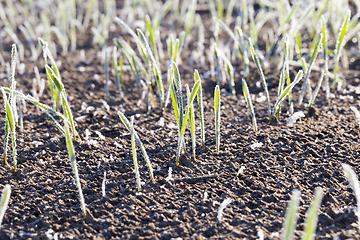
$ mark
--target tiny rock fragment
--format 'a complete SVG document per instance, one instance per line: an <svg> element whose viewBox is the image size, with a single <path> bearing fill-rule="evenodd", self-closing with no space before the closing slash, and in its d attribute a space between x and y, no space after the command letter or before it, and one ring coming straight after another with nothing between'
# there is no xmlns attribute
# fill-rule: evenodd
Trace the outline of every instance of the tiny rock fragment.
<svg viewBox="0 0 360 240"><path fill-rule="evenodd" d="M287 125L291 125L295 123L299 118L305 117L305 114L301 111L297 112L295 112L292 116L287 119L286 123Z"/></svg>

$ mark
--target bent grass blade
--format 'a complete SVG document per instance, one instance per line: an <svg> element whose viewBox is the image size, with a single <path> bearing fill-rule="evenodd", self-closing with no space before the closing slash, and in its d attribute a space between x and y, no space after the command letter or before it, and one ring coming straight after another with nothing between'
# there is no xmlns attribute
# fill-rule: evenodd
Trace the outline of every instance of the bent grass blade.
<svg viewBox="0 0 360 240"><path fill-rule="evenodd" d="M134 135L135 139L139 146L146 163L147 164L151 180L153 180L154 179L153 174L153 169L149 158L147 154L144 146L139 137L137 133L134 128ZM124 114L122 112L118 111L118 114L121 120L127 129L131 132L131 124Z"/></svg>

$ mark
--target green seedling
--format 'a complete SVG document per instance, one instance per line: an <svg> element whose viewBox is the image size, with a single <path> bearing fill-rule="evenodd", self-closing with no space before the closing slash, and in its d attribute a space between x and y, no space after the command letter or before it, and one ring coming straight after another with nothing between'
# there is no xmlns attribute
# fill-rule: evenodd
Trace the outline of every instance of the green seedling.
<svg viewBox="0 0 360 240"><path fill-rule="evenodd" d="M70 160L72 169L73 171L75 183L78 191L81 208L83 213L84 219L86 219L86 208L84 199L82 191L81 186L79 175L77 167L76 160L75 152L73 144L69 130L68 124L66 121L68 120L65 120L64 123L65 134L66 140L66 144Z"/></svg>
<svg viewBox="0 0 360 240"><path fill-rule="evenodd" d="M217 85L220 86L221 86L221 79L222 73L221 75L222 68L221 70L222 63L222 59L219 54L219 50L216 44L213 45L214 54L216 62L216 73Z"/></svg>
<svg viewBox="0 0 360 240"><path fill-rule="evenodd" d="M149 36L151 44L154 57L156 61L157 65L159 65L159 55L157 49L155 37L155 32L154 32L152 24L149 16L147 14L145 18L145 23L147 24L147 28L149 32Z"/></svg>
<svg viewBox="0 0 360 240"><path fill-rule="evenodd" d="M299 98L298 106L300 107L302 103L305 94L306 88L307 87L308 87L309 95L310 99L309 97L310 100L312 96L311 91L311 86L309 77L314 63L319 51L320 43L322 40L323 36L321 33L320 36L317 42L309 64L309 68L308 66L307 69L305 69L306 67L304 69L306 72L303 84L301 88L301 92ZM304 66L306 66L307 65L305 63Z"/></svg>
<svg viewBox="0 0 360 240"><path fill-rule="evenodd" d="M300 191L298 190L294 190L292 194L291 201L287 209L281 237L282 240L292 240L294 235L294 231L296 226L298 209L299 207L300 195Z"/></svg>
<svg viewBox="0 0 360 240"><path fill-rule="evenodd" d="M216 152L219 153L220 143L220 89L218 85L215 87L214 96L214 104L215 122L215 126L216 144Z"/></svg>
<svg viewBox="0 0 360 240"><path fill-rule="evenodd" d="M190 107L189 115L190 117L190 129L191 133L192 143L193 157L195 161L196 159L196 142L195 125L195 116L193 104L191 104L189 103L190 99L190 90L188 86L189 85L185 85L187 93L188 106Z"/></svg>
<svg viewBox="0 0 360 240"><path fill-rule="evenodd" d="M344 173L352 188L354 192L357 203L357 209L360 209L360 185L357 177L355 172L354 171L351 167L351 166L347 164L342 164ZM357 214L358 219L358 223L359 233L360 231L360 214Z"/></svg>
<svg viewBox="0 0 360 240"><path fill-rule="evenodd" d="M339 32L338 40L337 41L335 51L335 62L334 73L333 90L335 90L336 82L340 82L339 81L337 77L338 65L340 59L342 47L343 47L343 41L347 32L347 27L350 17L351 13L349 9L348 11L340 29Z"/></svg>
<svg viewBox="0 0 360 240"><path fill-rule="evenodd" d="M2 220L3 220L7 207L9 203L11 192L11 186L8 184L6 184L2 192L2 194L0 200L0 230L1 228Z"/></svg>
<svg viewBox="0 0 360 240"><path fill-rule="evenodd" d="M201 134L202 148L205 149L205 138L204 121L204 112L203 101L202 90L201 79L199 74L197 70L195 70L194 77L194 81L195 83L199 81L200 81L200 84L199 89L197 93L197 98L199 110L200 119L201 129Z"/></svg>
<svg viewBox="0 0 360 240"><path fill-rule="evenodd" d="M17 56L17 49L15 44L13 43L11 53L11 61L10 80L11 84L10 89L9 99L8 100L5 91L1 90L3 95L6 115L5 126L4 152L4 164L7 165L7 152L9 135L11 135L12 143L13 156L14 166L14 170L16 171L17 162L16 141L16 125L15 127L16 121L16 97L14 94L16 87L15 72L16 68Z"/></svg>
<svg viewBox="0 0 360 240"><path fill-rule="evenodd" d="M283 89L285 82L285 78L287 77L286 70L286 65L288 61L287 62L288 56L288 38L287 36L285 37L284 46L283 61L281 69L280 78L278 88L278 94L277 94L279 97ZM272 113L275 115L275 114L279 117L280 115L281 105L280 105L276 113ZM289 86L289 83L288 84Z"/></svg>
<svg viewBox="0 0 360 240"><path fill-rule="evenodd" d="M315 191L314 198L312 203L307 212L307 216L305 222L304 233L302 239L303 240L311 240L315 239L315 233L318 220L318 211L320 207L323 195L323 192L321 188L317 188Z"/></svg>
<svg viewBox="0 0 360 240"><path fill-rule="evenodd" d="M299 30L296 34L296 41L298 49L298 54L300 60L303 56L302 53L302 43L300 31Z"/></svg>
<svg viewBox="0 0 360 240"><path fill-rule="evenodd" d="M120 57L119 65L119 69L118 71L117 56L117 49L115 45L113 48L113 68L115 75L115 83L116 81L117 88L119 92L119 96L121 99L124 95L122 88L123 89L121 84L120 77L123 78L122 75L122 70L123 72L122 66L123 68L122 54Z"/></svg>
<svg viewBox="0 0 360 240"><path fill-rule="evenodd" d="M323 49L324 63L324 73L325 79L326 95L326 99L329 103L330 97L330 92L329 79L328 60L328 45L327 40L328 42L328 36L326 28L326 22L323 16L322 17L322 33L323 37L322 42Z"/></svg>
<svg viewBox="0 0 360 240"><path fill-rule="evenodd" d="M251 39L248 38L247 40L250 47L252 57L255 63L260 75L265 92L266 99L267 103L268 113L269 119L271 122L271 114L270 99L268 91L268 89L264 74L258 58L253 46L251 42Z"/></svg>
<svg viewBox="0 0 360 240"><path fill-rule="evenodd" d="M254 108L252 103L250 93L246 82L245 79L242 79L243 93L247 104L250 111L253 124L254 130L256 133L257 131L257 124L255 114Z"/></svg>
<svg viewBox="0 0 360 240"><path fill-rule="evenodd" d="M298 82L302 79L303 75L303 71L301 70L300 69L296 76L293 82L284 89L278 97L276 102L274 106L273 112L274 114L278 112L279 112L280 105L281 103L285 98L291 91Z"/></svg>
<svg viewBox="0 0 360 240"><path fill-rule="evenodd" d="M133 160L136 177L136 181L138 189L138 191L141 191L141 184L139 170L137 159L136 148L136 143L135 139L136 139L135 135L134 126L134 116L131 116L130 121L130 126L131 142L132 150Z"/></svg>
<svg viewBox="0 0 360 240"><path fill-rule="evenodd" d="M324 77L324 71L322 71L321 74L321 76L318 83L316 88L309 103L308 108L308 114L310 114L311 108L319 91L323 81Z"/></svg>
<svg viewBox="0 0 360 240"><path fill-rule="evenodd" d="M76 140L76 137L80 137L77 133L75 129L75 123L73 119L73 116L71 111L70 106L68 102L67 97L64 86L60 79L57 76L53 70L47 65L46 66L46 72L49 80L50 77L52 82L53 82L57 89L60 94L61 100L65 115L70 124L72 132L74 136L74 140Z"/></svg>
<svg viewBox="0 0 360 240"><path fill-rule="evenodd" d="M146 163L148 167L149 173L151 180L153 180L154 179L153 174L153 169L149 158L146 152L145 148L138 135L134 128L133 131L133 132L135 139L139 146ZM121 120L127 129L131 132L131 124L124 114L122 112L118 111L118 114Z"/></svg>

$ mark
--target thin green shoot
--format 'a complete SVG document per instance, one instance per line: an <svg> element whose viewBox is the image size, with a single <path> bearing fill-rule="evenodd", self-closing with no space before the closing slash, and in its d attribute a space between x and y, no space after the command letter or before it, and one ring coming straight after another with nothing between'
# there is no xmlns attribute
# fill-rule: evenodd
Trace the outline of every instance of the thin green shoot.
<svg viewBox="0 0 360 240"><path fill-rule="evenodd" d="M77 167L76 160L75 152L73 144L69 130L68 124L66 121L68 120L65 120L64 123L65 134L66 140L66 144L70 160L72 169L73 171L75 183L78 191L81 208L83 213L84 219L86 219L86 208L84 199L82 191L81 186L79 175Z"/></svg>
<svg viewBox="0 0 360 240"><path fill-rule="evenodd" d="M324 16L322 16L322 33L323 37L322 42L323 51L324 61L324 75L325 79L326 95L326 99L329 103L330 97L330 92L329 79L328 60L328 45L327 40L328 42L328 36L326 26L326 22L324 18Z"/></svg>
<svg viewBox="0 0 360 240"><path fill-rule="evenodd" d="M190 106L193 102L198 90L200 86L200 80L196 82L192 90L190 95L190 99L188 102L188 106L186 107L185 114L183 117L181 130L179 135L179 139L177 152L176 159L176 166L180 165L179 164L181 153L182 148L183 150L184 137L186 126L189 115L190 110Z"/></svg>
<svg viewBox="0 0 360 240"><path fill-rule="evenodd" d="M343 41L347 32L347 25L349 21L351 13L349 9L348 11L345 18L339 31L339 35L336 43L335 54L335 62L334 73L333 90L335 89L336 83L336 82L340 81L337 78L338 64L340 59L342 47L343 47Z"/></svg>
<svg viewBox="0 0 360 240"><path fill-rule="evenodd" d="M48 78L51 78L58 91L60 94L61 100L65 115L69 122L71 127L72 132L74 136L74 140L76 140L76 137L80 138L75 129L75 124L71 110L70 105L68 102L67 97L64 86L60 79L56 76L53 70L47 65L46 66L45 65Z"/></svg>
<svg viewBox="0 0 360 240"><path fill-rule="evenodd" d="M215 126L216 144L216 152L219 153L220 143L220 89L218 85L215 87L214 96L214 104L215 122Z"/></svg>
<svg viewBox="0 0 360 240"><path fill-rule="evenodd" d="M193 104L191 104L189 103L190 99L190 90L187 84L185 86L187 93L188 104L190 108L189 114L190 118L190 127L192 143L193 157L195 161L196 159L196 142L195 125L195 116Z"/></svg>
<svg viewBox="0 0 360 240"><path fill-rule="evenodd" d="M318 211L320 207L323 195L323 192L321 188L316 188L313 201L307 212L307 216L305 222L304 233L302 239L303 240L314 240L315 238L315 233L318 220Z"/></svg>
<svg viewBox="0 0 360 240"><path fill-rule="evenodd" d="M300 60L303 56L302 53L302 42L300 32L299 30L296 35L296 41L298 49L298 54Z"/></svg>
<svg viewBox="0 0 360 240"><path fill-rule="evenodd" d="M277 94L279 97L283 89L285 83L286 73L286 67L288 56L288 36L285 37L284 46L283 61L281 69L280 78L278 88L278 94ZM281 107L280 105L276 113L272 113L277 115L277 117L280 117Z"/></svg>
<svg viewBox="0 0 360 240"><path fill-rule="evenodd" d="M154 180L153 173L153 169L149 158L146 152L145 148L138 135L134 128L133 130L135 139L139 146L146 163L149 171L149 173L151 180ZM125 126L130 132L131 130L131 124L124 114L122 112L118 111L118 114L121 120Z"/></svg>
<svg viewBox="0 0 360 240"><path fill-rule="evenodd" d="M310 114L311 108L319 91L323 81L324 77L324 71L322 71L321 74L321 76L318 83L316 88L309 103L308 110L308 114Z"/></svg>
<svg viewBox="0 0 360 240"><path fill-rule="evenodd" d="M253 124L254 130L256 133L257 131L257 124L255 114L254 108L252 103L250 93L246 82L245 79L242 79L243 93L247 104L250 111Z"/></svg>
<svg viewBox="0 0 360 240"><path fill-rule="evenodd" d="M8 184L6 184L2 192L2 194L0 200L0 228L1 230L1 226L6 210L9 203L11 192L11 186Z"/></svg>
<svg viewBox="0 0 360 240"><path fill-rule="evenodd" d="M285 98L291 91L300 80L302 79L303 75L303 71L301 70L299 70L293 82L284 89L278 97L276 103L275 102L273 113L276 114L274 113L278 112L278 108L279 108L281 103Z"/></svg>
<svg viewBox="0 0 360 240"><path fill-rule="evenodd" d="M247 40L250 47L251 54L254 61L258 70L262 81L263 87L265 91L265 93L267 104L268 111L269 121L271 121L271 114L270 97L268 91L268 89L264 74L259 60L253 46L250 38L247 39Z"/></svg>
<svg viewBox="0 0 360 240"><path fill-rule="evenodd" d="M305 75L303 84L301 88L301 92L299 97L299 101L298 103L299 107L300 107L303 101L304 95L305 95L306 87L308 87L309 99L311 99L311 86L309 77L314 63L319 51L320 43L321 42L323 37L322 32L317 42L308 67Z"/></svg>
<svg viewBox="0 0 360 240"><path fill-rule="evenodd" d="M223 1L221 0L216 0L217 6L217 15L218 13L217 17L220 19L223 19L223 12L224 10L223 5Z"/></svg>
<svg viewBox="0 0 360 240"><path fill-rule="evenodd" d="M292 240L294 235L294 231L296 226L298 209L299 207L300 195L300 191L298 190L294 190L292 194L291 201L288 206L286 213L285 220L281 236L281 240Z"/></svg>
<svg viewBox="0 0 360 240"><path fill-rule="evenodd" d="M221 84L221 80L222 74L221 75L222 58L220 57L219 50L216 44L213 45L215 59L217 64L216 65L216 74L217 84L220 88Z"/></svg>
<svg viewBox="0 0 360 240"><path fill-rule="evenodd" d="M134 167L135 170L136 180L138 191L141 191L141 185L139 169L137 160L136 147L136 143L135 139L136 139L135 135L134 126L134 116L131 116L130 121L130 127L131 141L132 151Z"/></svg>
<svg viewBox="0 0 360 240"><path fill-rule="evenodd" d="M119 70L118 72L117 55L117 49L115 45L113 48L113 68L115 76L115 80L117 87L117 88L119 92L119 97L122 98L124 96L120 80L120 76L122 75L122 64L123 64L122 60L122 56L120 56L120 59Z"/></svg>
<svg viewBox="0 0 360 240"><path fill-rule="evenodd" d="M154 58L155 58L157 64L159 64L159 57L156 45L155 36L155 35L151 22L150 18L147 14L146 16L145 19L147 26L148 31L149 29L149 36L151 43L152 49L154 54Z"/></svg>
<svg viewBox="0 0 360 240"><path fill-rule="evenodd" d="M14 167L14 171L18 170L17 169L17 159L16 142L16 138L15 121L14 116L13 109L7 98L5 91L1 88L2 93L4 100L5 110L6 114L5 127L5 136L4 157L4 163L7 164L7 151L8 139L8 135L10 135L12 140L12 144Z"/></svg>
<svg viewBox="0 0 360 240"><path fill-rule="evenodd" d="M201 79L199 74L197 70L195 70L194 75L194 81L195 83L199 81L200 81L200 84L199 89L197 93L197 98L199 110L200 120L201 130L201 134L202 148L205 149L205 134L204 125L205 127L204 120L204 110L203 103L202 88Z"/></svg>
<svg viewBox="0 0 360 240"><path fill-rule="evenodd" d="M350 184L354 192L357 203L357 209L360 209L360 185L356 174L349 164L342 164L344 173ZM360 214L357 214L358 219L358 223L359 233L360 231Z"/></svg>

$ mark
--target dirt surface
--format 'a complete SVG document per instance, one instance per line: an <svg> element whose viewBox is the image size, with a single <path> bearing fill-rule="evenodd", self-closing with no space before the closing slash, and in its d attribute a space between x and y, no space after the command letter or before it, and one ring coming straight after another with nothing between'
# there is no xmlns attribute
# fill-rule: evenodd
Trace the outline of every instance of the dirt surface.
<svg viewBox="0 0 360 240"><path fill-rule="evenodd" d="M336 93L328 104L325 100L324 90L320 91L312 112L292 125L287 125L288 104L284 102L281 118L269 124L265 100L260 102L263 91L256 68L252 64L250 91L253 96L259 131L255 134L252 126L250 114L242 94L240 72L243 66L236 64L236 96L230 96L221 91L221 141L220 152L216 154L214 126L213 94L216 83L209 75L209 61L203 67L195 61L193 65L188 65L191 53L196 47L195 41L190 42L189 49L182 52L182 63L179 67L183 82L192 87L194 69L198 69L203 78L206 139L206 148L202 150L198 141L195 161L192 157L190 132L186 132L187 150L179 166L175 168L175 157L178 137L175 118L171 103L164 114L157 106L149 114L144 103L139 103L132 73L124 71L126 90L125 98L119 99L113 77L111 73L110 97L105 104L104 79L104 68L97 56L100 47L89 47L93 36L89 33L80 37L77 51L55 58L61 61L60 71L77 124L76 128L82 139L74 142L79 172L88 213L87 220L83 219L64 137L47 117L29 103L24 118L24 130L18 129L18 171L14 173L11 155L8 165L0 164L0 187L10 183L12 190L11 199L0 232L0 239L168 239L180 237L184 239L257 239L259 231L263 233L266 239L279 238L287 206L294 188L301 190L301 196L296 238L301 238L306 212L312 200L315 187L321 187L324 192L316 233L316 239L329 239L334 237L359 239L357 219L354 213L356 202L353 192L342 171L342 163L348 163L359 174L359 126L349 106L360 107L359 75L356 62L351 65L349 70L340 69L348 84L345 89ZM136 190L129 132L121 122L117 114L120 109L128 117L135 115L135 128L143 142L154 168L155 181L151 181L143 158L138 150L141 179L144 183L141 193ZM26 67L25 73L16 73L17 87L27 94L31 93L34 65L40 69L41 77L45 78L44 62L40 55L38 62L25 61ZM279 74L274 65L266 74L273 106L275 104ZM220 205L227 197L233 200L224 211L222 221L218 222L217 213ZM51 105L48 86L39 101ZM206 28L210 26L209 14L201 13ZM102 196L102 183L106 171L106 197ZM320 72L312 71L311 80L316 84ZM299 83L294 90L294 100L298 101ZM295 111L307 111L307 107L295 105ZM197 139L200 139L199 120L197 112L197 124ZM166 180L171 166L173 180ZM118 26L112 37L123 33ZM162 23L162 34L166 35L166 23ZM164 59L163 70L165 80L167 64ZM86 61L80 59L82 48L85 53ZM257 148L249 147L255 142L263 145ZM87 128L91 134L87 141L85 137ZM9 87L9 82L5 79L1 85ZM292 68L292 80L298 69ZM4 111L1 111L1 122L4 122ZM209 46L210 31L205 44ZM223 89L228 90L228 84L224 82ZM3 126L0 133L4 135Z"/></svg>

